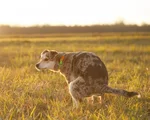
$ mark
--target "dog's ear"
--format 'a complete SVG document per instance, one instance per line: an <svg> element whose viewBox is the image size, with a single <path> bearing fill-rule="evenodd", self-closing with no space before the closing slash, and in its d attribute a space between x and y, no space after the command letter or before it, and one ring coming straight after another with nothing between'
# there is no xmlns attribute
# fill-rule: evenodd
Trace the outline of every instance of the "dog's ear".
<svg viewBox="0 0 150 120"><path fill-rule="evenodd" d="M49 50L44 50L41 54L41 55L47 52L49 52Z"/></svg>
<svg viewBox="0 0 150 120"><path fill-rule="evenodd" d="M51 50L50 53L51 59L54 59L55 57L58 53L57 51L53 50Z"/></svg>

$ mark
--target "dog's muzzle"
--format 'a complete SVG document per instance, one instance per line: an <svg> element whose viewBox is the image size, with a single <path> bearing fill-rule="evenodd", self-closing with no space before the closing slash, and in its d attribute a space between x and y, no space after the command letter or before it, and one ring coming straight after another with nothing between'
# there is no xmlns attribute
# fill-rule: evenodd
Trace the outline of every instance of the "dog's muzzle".
<svg viewBox="0 0 150 120"><path fill-rule="evenodd" d="M39 63L38 64L37 62L36 67L39 68Z"/></svg>
<svg viewBox="0 0 150 120"><path fill-rule="evenodd" d="M39 63L38 62L35 66L35 68L39 71L40 71L39 67Z"/></svg>

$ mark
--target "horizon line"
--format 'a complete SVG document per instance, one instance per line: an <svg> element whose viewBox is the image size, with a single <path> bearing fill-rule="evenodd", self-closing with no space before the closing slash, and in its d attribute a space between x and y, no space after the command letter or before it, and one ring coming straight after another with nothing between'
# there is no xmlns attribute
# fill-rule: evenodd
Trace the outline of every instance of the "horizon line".
<svg viewBox="0 0 150 120"><path fill-rule="evenodd" d="M143 26L148 25L149 27L150 23L144 23L140 24L132 23L125 23L122 21L114 23L106 23L100 24L102 23L88 24L83 24L85 25L79 24L68 25L62 24L46 24L48 23L42 24L33 24L29 25L15 24L6 24L0 23L0 27L4 26L15 27L37 27L52 26L60 26L73 27L77 26L81 27L88 26L97 26L110 25L110 26L113 25L118 25L131 26L129 25Z"/></svg>

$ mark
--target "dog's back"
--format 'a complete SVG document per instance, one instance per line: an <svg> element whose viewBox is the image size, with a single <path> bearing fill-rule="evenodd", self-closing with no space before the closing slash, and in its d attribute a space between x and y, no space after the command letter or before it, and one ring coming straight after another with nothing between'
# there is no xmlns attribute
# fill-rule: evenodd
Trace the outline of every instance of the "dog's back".
<svg viewBox="0 0 150 120"><path fill-rule="evenodd" d="M73 71L73 75L74 73L75 77L80 76L84 79L87 85L102 84L108 84L108 73L104 64L100 59L100 58L93 53L89 52L80 52L76 54L75 54L73 58L73 64L72 62Z"/></svg>

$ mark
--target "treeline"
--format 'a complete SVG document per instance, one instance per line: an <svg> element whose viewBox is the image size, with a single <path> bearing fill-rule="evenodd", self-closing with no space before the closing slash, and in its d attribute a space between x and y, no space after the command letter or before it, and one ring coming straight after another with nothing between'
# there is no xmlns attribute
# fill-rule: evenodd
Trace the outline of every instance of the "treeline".
<svg viewBox="0 0 150 120"><path fill-rule="evenodd" d="M13 27L6 25L1 25L0 28L0 34L41 34L58 33L80 33L97 32L150 32L150 25L144 25L140 26L134 25L115 24L113 25L99 25L83 26L51 26L47 25L41 26L22 27Z"/></svg>

